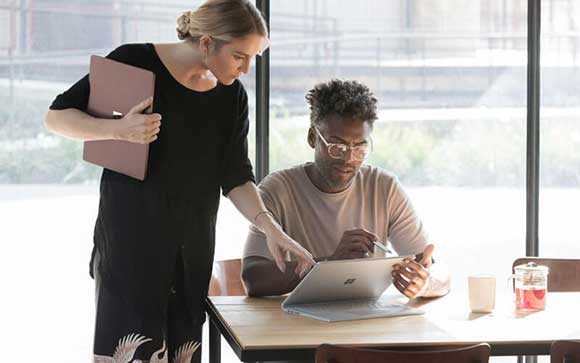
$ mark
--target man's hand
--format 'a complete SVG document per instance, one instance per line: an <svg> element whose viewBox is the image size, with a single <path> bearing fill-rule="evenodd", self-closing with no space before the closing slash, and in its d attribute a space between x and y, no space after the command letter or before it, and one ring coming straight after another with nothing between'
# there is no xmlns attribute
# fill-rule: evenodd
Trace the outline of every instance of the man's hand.
<svg viewBox="0 0 580 363"><path fill-rule="evenodd" d="M374 249L374 245L373 242L378 241L378 237L374 234L364 229L352 229L344 232L340 242L334 253L328 258L331 260L344 260L364 257L366 253L373 253Z"/></svg>
<svg viewBox="0 0 580 363"><path fill-rule="evenodd" d="M392 272L394 285L402 294L410 298L417 297L426 288L430 278L430 274L427 269L432 263L432 256L435 245L429 244L422 254L422 258L420 262L418 262L406 259L403 264L395 265Z"/></svg>

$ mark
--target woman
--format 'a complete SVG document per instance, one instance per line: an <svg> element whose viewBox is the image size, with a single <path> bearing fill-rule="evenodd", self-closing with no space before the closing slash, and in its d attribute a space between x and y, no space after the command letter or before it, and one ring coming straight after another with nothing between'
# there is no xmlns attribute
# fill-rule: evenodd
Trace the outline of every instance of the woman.
<svg viewBox="0 0 580 363"><path fill-rule="evenodd" d="M299 262L296 272L303 275L313 264L312 256L296 242L286 235L264 206L255 187L252 168L247 156L248 108L247 94L237 77L249 71L251 59L267 46L267 28L258 10L248 0L209 0L193 12L187 12L178 18L178 35L182 42L167 44L128 44L115 49L107 58L153 71L156 75L154 114L146 115L140 113L152 104L151 98L138 104L120 120L97 119L85 113L90 89L87 75L54 100L46 117L47 128L55 133L79 140L117 139L140 143L151 143L147 176L144 182L104 169L101 181L99 211L95 228L91 270L97 285L97 310L94 349L95 361L168 361L180 362L200 361L201 328L205 317L203 306L210 278L214 251L214 235L220 188L243 215L266 234L268 246L282 270L284 252L291 252Z"/></svg>

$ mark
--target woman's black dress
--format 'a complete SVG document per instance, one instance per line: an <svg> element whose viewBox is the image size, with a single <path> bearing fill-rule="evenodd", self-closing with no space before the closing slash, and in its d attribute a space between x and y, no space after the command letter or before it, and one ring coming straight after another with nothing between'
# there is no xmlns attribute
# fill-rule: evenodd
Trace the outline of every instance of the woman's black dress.
<svg viewBox="0 0 580 363"><path fill-rule="evenodd" d="M200 360L201 326L205 320L204 303L212 270L216 218L221 190L224 195L236 187L254 179L251 163L248 158L247 135L249 126L247 94L239 80L228 86L220 85L206 92L197 92L185 87L173 78L158 56L153 44L125 44L109 54L108 58L153 71L156 77L153 111L162 115L161 128L157 140L150 144L147 178L142 181L105 169L101 177L99 210L94 233L94 246L90 270L97 283L97 311L94 348L95 358L107 361L116 351L146 361L176 356L184 362L191 353L196 361ZM50 108L56 110L71 108L86 111L90 87L87 75L54 100Z"/></svg>

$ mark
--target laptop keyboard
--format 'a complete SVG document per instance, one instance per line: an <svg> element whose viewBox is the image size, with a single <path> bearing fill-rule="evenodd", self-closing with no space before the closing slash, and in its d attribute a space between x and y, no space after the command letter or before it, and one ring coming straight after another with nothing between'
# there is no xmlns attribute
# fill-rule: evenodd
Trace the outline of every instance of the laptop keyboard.
<svg viewBox="0 0 580 363"><path fill-rule="evenodd" d="M293 306L287 308L289 312L301 315L309 316L318 319L328 321L336 321L353 320L393 316L407 315L421 313L416 309L409 308L403 305L391 303L380 299L378 300L366 300L344 301L310 304L302 304Z"/></svg>
<svg viewBox="0 0 580 363"><path fill-rule="evenodd" d="M364 308L369 309L392 308L399 305L396 305L391 303L383 302L376 300L370 300L372 301L367 301L349 302L341 303L338 305L347 310Z"/></svg>
<svg viewBox="0 0 580 363"><path fill-rule="evenodd" d="M384 302L377 300L360 300L356 301L334 302L325 303L309 304L303 304L299 305L300 308L307 309L310 311L321 311L319 312L327 311L329 309L346 311L361 310L367 311L377 309L391 309L400 306L400 305Z"/></svg>

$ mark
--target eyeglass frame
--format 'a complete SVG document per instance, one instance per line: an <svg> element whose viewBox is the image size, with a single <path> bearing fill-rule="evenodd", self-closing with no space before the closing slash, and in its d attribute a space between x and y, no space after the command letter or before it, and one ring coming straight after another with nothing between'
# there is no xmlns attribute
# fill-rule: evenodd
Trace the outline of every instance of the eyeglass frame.
<svg viewBox="0 0 580 363"><path fill-rule="evenodd" d="M341 143L330 143L325 139L320 131L317 126L312 126L317 134L323 142L327 149L327 152L330 157L334 159L344 159L344 157L334 157L330 152L331 146L335 146L342 147L346 148L345 155L349 153L354 160L360 161L364 161L373 150L373 144L371 136L369 135L367 147L370 143L370 146L362 159L355 158L351 149L362 146L358 145L352 146Z"/></svg>

